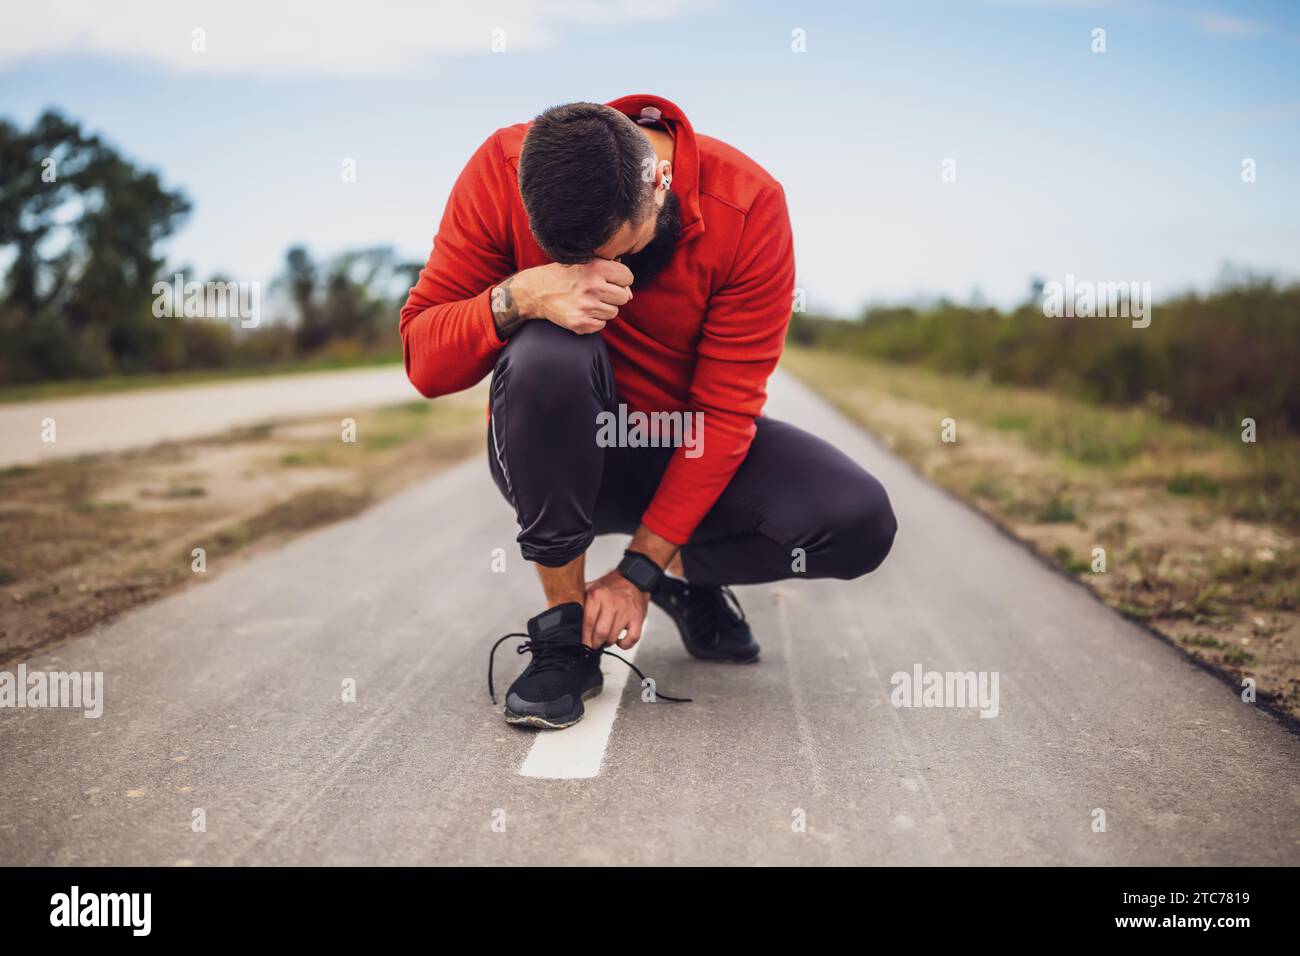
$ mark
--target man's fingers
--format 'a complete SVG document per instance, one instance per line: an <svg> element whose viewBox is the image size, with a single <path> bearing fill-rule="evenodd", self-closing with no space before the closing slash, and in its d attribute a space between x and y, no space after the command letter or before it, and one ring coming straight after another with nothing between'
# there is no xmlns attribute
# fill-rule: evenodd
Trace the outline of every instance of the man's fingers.
<svg viewBox="0 0 1300 956"><path fill-rule="evenodd" d="M615 620L615 614L613 608L607 607L601 607L598 611L593 631L593 641L590 646L594 649L600 649L610 642L611 634Z"/></svg>
<svg viewBox="0 0 1300 956"><path fill-rule="evenodd" d="M630 288L607 282L595 289L595 294L600 301L615 306L624 306L632 299L632 292Z"/></svg>
<svg viewBox="0 0 1300 956"><path fill-rule="evenodd" d="M582 638L583 644L590 648L594 648L594 631L597 613L597 601L593 600L590 592L584 605L583 633Z"/></svg>
<svg viewBox="0 0 1300 956"><path fill-rule="evenodd" d="M628 267L617 261L597 258L591 261L597 273L608 282L621 286L630 286L634 278L633 274Z"/></svg>
<svg viewBox="0 0 1300 956"><path fill-rule="evenodd" d="M573 324L572 329L575 333L583 335L599 332L605 327L606 322L601 320L584 318L578 320Z"/></svg>
<svg viewBox="0 0 1300 956"><path fill-rule="evenodd" d="M614 305L598 300L589 304L583 309L587 317L606 321L614 319L618 313L618 308Z"/></svg>
<svg viewBox="0 0 1300 956"><path fill-rule="evenodd" d="M625 650L632 648L640 640L644 623L644 619L638 621L634 619L627 624L627 633L617 644L618 647Z"/></svg>

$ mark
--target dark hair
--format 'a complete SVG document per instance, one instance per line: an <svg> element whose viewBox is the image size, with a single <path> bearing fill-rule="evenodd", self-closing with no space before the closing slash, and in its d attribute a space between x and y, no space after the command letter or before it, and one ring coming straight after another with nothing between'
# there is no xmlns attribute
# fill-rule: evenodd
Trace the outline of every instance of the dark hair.
<svg viewBox="0 0 1300 956"><path fill-rule="evenodd" d="M519 186L533 235L541 247L555 262L574 263L590 260L596 249L608 242L624 223L638 225L651 210L652 180L647 180L644 163L654 158L653 148L628 117L612 108L594 103L574 103L549 108L535 119L523 142L519 170Z"/></svg>

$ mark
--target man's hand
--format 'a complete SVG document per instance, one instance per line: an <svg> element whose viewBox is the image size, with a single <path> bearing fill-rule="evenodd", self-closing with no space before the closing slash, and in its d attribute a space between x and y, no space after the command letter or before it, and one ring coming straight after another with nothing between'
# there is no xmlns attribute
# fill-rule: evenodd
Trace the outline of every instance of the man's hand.
<svg viewBox="0 0 1300 956"><path fill-rule="evenodd" d="M505 336L516 330L524 321L541 318L579 334L588 334L602 330L607 322L617 317L619 308L631 300L633 275L629 269L619 262L596 258L586 263L574 265L549 264L521 271L495 287L491 295L494 320L499 333Z"/></svg>
<svg viewBox="0 0 1300 956"><path fill-rule="evenodd" d="M647 612L649 596L640 590L615 569L587 586L584 608L583 642L595 651L615 642L620 649L630 649L639 641ZM625 630L627 634L619 641L619 634Z"/></svg>
<svg viewBox="0 0 1300 956"><path fill-rule="evenodd" d="M640 640L650 596L636 587L615 568L587 587L584 611L584 643L593 650L615 643L622 649L630 649ZM633 536L628 549L644 554L662 568L668 567L679 550L677 546L641 525ZM628 632L622 640L617 640L624 629Z"/></svg>

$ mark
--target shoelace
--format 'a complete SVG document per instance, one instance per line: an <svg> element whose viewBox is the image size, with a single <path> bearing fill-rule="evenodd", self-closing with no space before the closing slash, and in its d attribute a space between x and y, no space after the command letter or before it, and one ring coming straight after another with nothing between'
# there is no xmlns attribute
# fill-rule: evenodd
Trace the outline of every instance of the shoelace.
<svg viewBox="0 0 1300 956"><path fill-rule="evenodd" d="M720 589L724 603L729 603L733 607L739 623L746 623L746 617L740 604L738 599L730 587L723 585Z"/></svg>
<svg viewBox="0 0 1300 956"><path fill-rule="evenodd" d="M515 648L518 654L529 652L534 654L533 666L539 671L571 666L576 659L597 654L611 657L627 665L643 683L647 679L645 674L630 661L612 652L605 650L594 652L584 644L564 643L542 640L532 641L527 633L513 632L500 637L493 645L489 656L488 679L489 695L494 705L497 701L494 690L493 671L496 651L503 642L512 638L525 638L524 642ZM671 702L692 702L691 698L678 698L659 692L656 686L655 698Z"/></svg>

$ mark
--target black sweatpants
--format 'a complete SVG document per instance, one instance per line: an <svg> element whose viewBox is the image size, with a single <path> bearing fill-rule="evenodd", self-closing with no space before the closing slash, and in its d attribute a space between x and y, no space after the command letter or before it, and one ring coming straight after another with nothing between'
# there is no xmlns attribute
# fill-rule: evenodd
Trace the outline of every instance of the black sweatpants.
<svg viewBox="0 0 1300 956"><path fill-rule="evenodd" d="M493 479L517 513L522 557L550 567L562 566L584 552L597 534L635 532L675 448L600 447L596 439L598 413L617 408L614 374L600 334L580 336L544 321L531 321L513 335L498 358L491 384L488 460ZM852 579L876 569L889 553L897 527L886 492L877 480L832 445L789 424L761 416L748 456L680 553L687 580L701 585L752 584L799 577Z"/></svg>

